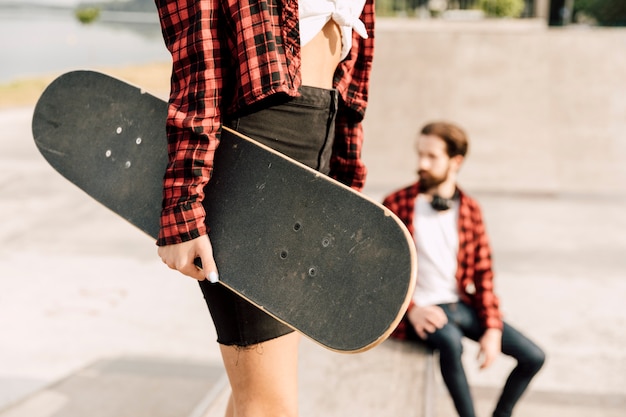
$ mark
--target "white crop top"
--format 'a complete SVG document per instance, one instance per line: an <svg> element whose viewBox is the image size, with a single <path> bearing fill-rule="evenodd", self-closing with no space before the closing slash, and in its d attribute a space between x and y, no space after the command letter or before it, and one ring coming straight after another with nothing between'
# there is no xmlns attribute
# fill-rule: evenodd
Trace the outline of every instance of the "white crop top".
<svg viewBox="0 0 626 417"><path fill-rule="evenodd" d="M299 0L299 13L301 45L304 46L316 36L330 19L334 20L339 26L341 30L342 40L342 44L341 59L343 60L348 54L352 46L352 32L353 28L363 39L368 37L364 23L359 19L366 0Z"/></svg>

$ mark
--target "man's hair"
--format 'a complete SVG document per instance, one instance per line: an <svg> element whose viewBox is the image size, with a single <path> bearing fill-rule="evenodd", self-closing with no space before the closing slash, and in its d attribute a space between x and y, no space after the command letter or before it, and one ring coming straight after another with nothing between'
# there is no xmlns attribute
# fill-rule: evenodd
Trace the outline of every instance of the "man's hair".
<svg viewBox="0 0 626 417"><path fill-rule="evenodd" d="M448 156L452 158L453 157L459 155L464 157L467 153L469 144L467 136L463 129L458 126L448 122L439 121L429 123L424 126L421 131L421 135L432 135L441 138L446 144Z"/></svg>

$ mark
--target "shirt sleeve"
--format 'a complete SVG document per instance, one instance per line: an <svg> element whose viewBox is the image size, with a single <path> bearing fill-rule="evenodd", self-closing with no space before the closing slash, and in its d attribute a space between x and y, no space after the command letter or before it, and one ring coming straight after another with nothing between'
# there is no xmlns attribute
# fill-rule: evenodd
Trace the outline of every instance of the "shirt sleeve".
<svg viewBox="0 0 626 417"><path fill-rule="evenodd" d="M168 151L169 159L164 178L164 189L160 231L157 245L168 245L190 240L206 233L205 214L202 204L204 188L211 176L214 154L219 142L221 115L219 99L223 83L223 63L221 59L219 35L217 31L216 13L210 9L213 2L156 0L165 44L172 56L173 64L167 122Z"/></svg>
<svg viewBox="0 0 626 417"><path fill-rule="evenodd" d="M365 183L367 171L361 157L364 136L362 122L367 105L370 75L372 66L374 49L374 6L372 0L367 0L360 17L365 26L368 35L365 39L355 31L353 32L352 47L347 57L339 66L335 74L334 84L340 94L341 98L337 114L333 152L330 163L331 167L330 176L355 189L361 190Z"/></svg>
<svg viewBox="0 0 626 417"><path fill-rule="evenodd" d="M472 213L474 229L475 243L475 258L474 265L475 271L474 278L475 294L474 298L479 317L487 328L495 328L502 329L502 317L499 304L499 300L494 291L494 275L492 267L491 249L480 209L476 203Z"/></svg>
<svg viewBox="0 0 626 417"><path fill-rule="evenodd" d="M344 108L344 112L338 111L335 129L335 140L333 148L333 154L331 158L331 167L330 176L335 179L359 191L364 187L367 171L366 167L361 158L363 139L363 130L360 122L351 121Z"/></svg>

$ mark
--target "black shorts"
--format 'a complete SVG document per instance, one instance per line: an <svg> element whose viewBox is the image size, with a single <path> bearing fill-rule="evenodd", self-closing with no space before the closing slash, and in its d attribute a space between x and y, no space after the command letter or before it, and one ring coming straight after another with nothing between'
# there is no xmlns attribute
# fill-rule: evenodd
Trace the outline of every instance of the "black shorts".
<svg viewBox="0 0 626 417"><path fill-rule="evenodd" d="M323 173L328 175L334 136L334 123L337 106L337 91L303 86L300 91L302 96L279 103L268 104L248 114L230 118L223 123L228 126ZM294 331L222 285L212 284L206 280L199 282L215 325L219 343L225 345L249 346L281 336Z"/></svg>

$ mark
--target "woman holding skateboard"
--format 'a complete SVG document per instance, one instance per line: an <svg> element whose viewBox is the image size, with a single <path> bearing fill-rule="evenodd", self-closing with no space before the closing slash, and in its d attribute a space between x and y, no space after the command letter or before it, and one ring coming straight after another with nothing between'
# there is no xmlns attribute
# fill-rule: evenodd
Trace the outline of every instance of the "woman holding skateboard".
<svg viewBox="0 0 626 417"><path fill-rule="evenodd" d="M297 385L298 334L221 285L213 285L219 278L206 226L203 206L204 188L211 177L214 153L219 144L221 127L228 126L356 189L363 188L366 170L360 158L363 139L362 121L367 103L369 78L373 54L374 0L252 0L246 1L156 0L165 43L173 58L173 65L167 125L169 161L164 178L164 196L158 245L159 255L168 266L199 281L215 325L221 352L232 390L226 416L296 416L298 412ZM195 258L201 258L203 270L194 265Z"/></svg>

